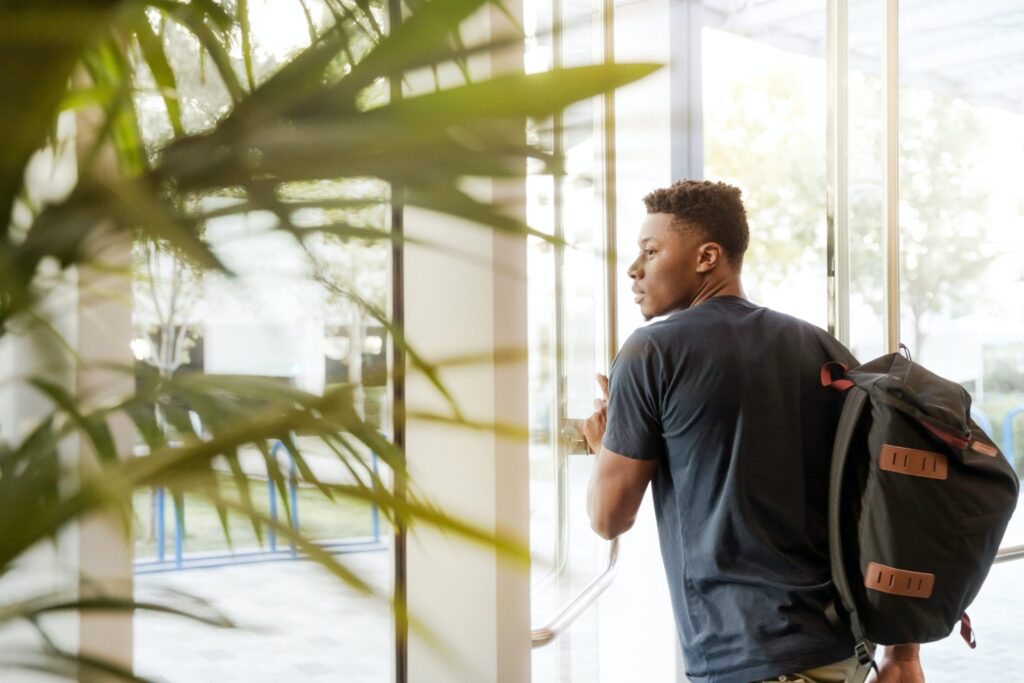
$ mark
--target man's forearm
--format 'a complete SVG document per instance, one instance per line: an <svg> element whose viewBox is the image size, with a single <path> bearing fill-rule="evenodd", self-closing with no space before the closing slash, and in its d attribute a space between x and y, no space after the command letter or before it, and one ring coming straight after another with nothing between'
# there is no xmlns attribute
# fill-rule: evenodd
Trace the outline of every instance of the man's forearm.
<svg viewBox="0 0 1024 683"><path fill-rule="evenodd" d="M917 644L885 645L876 677L870 679L871 683L924 683L924 676L919 657L921 647Z"/></svg>
<svg viewBox="0 0 1024 683"><path fill-rule="evenodd" d="M595 479L592 475L587 485L586 506L586 510L588 515L588 519L593 520L594 518L595 506ZM600 444L593 454L594 461L594 472L596 472L597 460L600 455Z"/></svg>
<svg viewBox="0 0 1024 683"><path fill-rule="evenodd" d="M895 660L906 661L918 660L920 656L920 644L900 644L898 645L891 645L885 646L884 655Z"/></svg>

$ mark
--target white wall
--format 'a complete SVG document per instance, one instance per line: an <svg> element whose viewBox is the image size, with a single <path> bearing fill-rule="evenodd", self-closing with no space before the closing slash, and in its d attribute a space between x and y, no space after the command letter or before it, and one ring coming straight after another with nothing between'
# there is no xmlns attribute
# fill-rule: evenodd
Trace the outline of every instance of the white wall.
<svg viewBox="0 0 1024 683"><path fill-rule="evenodd" d="M407 579L409 611L440 639L440 645L415 630L409 634L409 681L415 683L525 682L529 680L529 577L527 564L504 561L491 549L418 524L408 532ZM526 349L526 240L494 234L490 229L410 207L405 212L405 233L438 246L420 246L406 242L404 279L405 330L408 339L425 358L435 360L492 353L499 349ZM501 439L490 431L451 427L410 416L406 439L407 460L416 489L441 508L525 546L528 542L529 499L528 446L526 439ZM442 370L441 376L468 418L486 423L500 422L525 428L527 421L527 363L485 360ZM423 376L410 369L407 385L408 410L450 415L445 402ZM471 187L476 197L523 205L524 183L520 181L505 184L479 183ZM467 28L463 36L482 39L505 22L495 10ZM492 69L521 69L521 55L505 55L501 64L482 58L471 63L472 72L482 76ZM512 2L509 9L518 14L518 3ZM431 87L427 83L414 82L414 87Z"/></svg>
<svg viewBox="0 0 1024 683"><path fill-rule="evenodd" d="M203 298L205 309L202 325L204 349L204 371L210 374L238 374L292 378L299 389L322 394L325 382L323 290L313 281L307 259L292 236L273 229L277 219L268 214L252 213L208 221L207 230L218 255L235 275L231 279L215 273L203 276ZM210 200L210 208L216 208L219 202Z"/></svg>

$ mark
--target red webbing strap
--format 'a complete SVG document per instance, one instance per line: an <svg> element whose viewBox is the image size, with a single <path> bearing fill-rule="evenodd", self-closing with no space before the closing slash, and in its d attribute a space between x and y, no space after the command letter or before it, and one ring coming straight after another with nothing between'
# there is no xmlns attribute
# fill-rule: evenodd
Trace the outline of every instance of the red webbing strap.
<svg viewBox="0 0 1024 683"><path fill-rule="evenodd" d="M932 424L925 420L919 420L919 423L923 426L933 435L944 442L958 449L964 449L968 448L971 442L970 438L951 433Z"/></svg>
<svg viewBox="0 0 1024 683"><path fill-rule="evenodd" d="M965 612L961 618L961 628L960 632L963 639L971 649L975 649L977 645L975 635L972 628L970 618Z"/></svg>
<svg viewBox="0 0 1024 683"><path fill-rule="evenodd" d="M855 385L851 380L845 378L844 376L848 369L846 365L837 361L829 361L822 366L821 371L821 384L826 387L830 387L839 391L846 391ZM835 380L833 372L835 368L840 368L839 378Z"/></svg>

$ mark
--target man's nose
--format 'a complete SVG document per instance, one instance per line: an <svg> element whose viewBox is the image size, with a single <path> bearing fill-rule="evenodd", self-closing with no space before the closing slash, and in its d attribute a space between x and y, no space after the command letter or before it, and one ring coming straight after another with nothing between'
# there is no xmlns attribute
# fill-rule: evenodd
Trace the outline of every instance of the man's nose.
<svg viewBox="0 0 1024 683"><path fill-rule="evenodd" d="M639 262L639 258L629 266L627 272L628 276L632 279L636 279L642 277L642 268Z"/></svg>

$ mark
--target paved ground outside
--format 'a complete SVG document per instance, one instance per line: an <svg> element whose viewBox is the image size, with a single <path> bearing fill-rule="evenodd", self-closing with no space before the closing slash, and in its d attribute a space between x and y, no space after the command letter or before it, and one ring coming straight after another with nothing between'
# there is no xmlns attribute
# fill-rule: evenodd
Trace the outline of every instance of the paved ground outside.
<svg viewBox="0 0 1024 683"><path fill-rule="evenodd" d="M977 649L971 650L961 638L958 629L949 637L939 642L925 645L921 650L928 683L966 683L996 681L1024 681L1024 559L994 565L982 591L968 610L977 639ZM1003 541L1003 547L1024 545L1024 501L1020 501Z"/></svg>
<svg viewBox="0 0 1024 683"><path fill-rule="evenodd" d="M352 683L390 683L391 618L387 607L356 594L312 563L304 561L283 561L251 565L137 576L137 598L166 597L161 591L172 590L206 598L247 629L233 630L216 629L161 615L139 615L136 620L136 673L169 683L340 681ZM922 648L928 683L964 683L1024 680L1024 560L995 565L981 594L969 611L977 637L977 650L970 650L957 634ZM387 552L377 552L343 555L346 563L382 591L390 582ZM1007 535L1006 545L1024 544L1024 514L1020 510ZM573 646L573 657L585 657L587 647L596 647L596 640L580 636ZM573 683L598 683L599 678L579 678L586 668L577 667ZM585 618L580 628L591 628ZM602 612L601 619L614 617Z"/></svg>
<svg viewBox="0 0 1024 683"><path fill-rule="evenodd" d="M968 611L972 621L977 640L977 649L971 650L961 638L958 629L944 640L923 646L922 657L928 683L982 683L1000 681L1024 681L1024 560L997 565L993 568L982 592Z"/></svg>
<svg viewBox="0 0 1024 683"><path fill-rule="evenodd" d="M166 600L168 589L207 599L244 628L219 629L164 615L139 614L135 622L135 673L166 683L290 683L300 681L342 681L354 683L390 683L391 619L388 606L361 596L311 562L297 560L136 576L136 598L158 597ZM390 584L388 552L378 551L340 556L343 561L381 591Z"/></svg>

